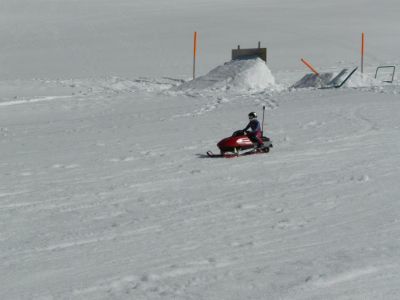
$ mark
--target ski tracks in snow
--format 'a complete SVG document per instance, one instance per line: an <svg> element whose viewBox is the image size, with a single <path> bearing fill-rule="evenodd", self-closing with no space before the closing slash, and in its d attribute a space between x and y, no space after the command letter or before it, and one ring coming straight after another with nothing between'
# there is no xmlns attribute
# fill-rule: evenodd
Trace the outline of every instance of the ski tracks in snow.
<svg viewBox="0 0 400 300"><path fill-rule="evenodd" d="M41 97L28 99L16 100L10 101L0 102L0 107L3 106L10 106L14 105L27 104L41 102L59 100L63 100L71 98L71 96L49 96L45 97Z"/></svg>
<svg viewBox="0 0 400 300"><path fill-rule="evenodd" d="M211 96L209 93L195 93L197 94L189 93L184 94L190 98L194 98L198 101L204 102L206 99L206 103L200 103L199 105L200 107L191 112L175 115L172 117L175 118L189 117L200 116L212 112L215 110L219 109L223 106L238 105L252 107L257 106L261 109L264 105L266 108L266 110L273 110L279 107L278 101L274 99L277 96L272 96L266 93L247 94L246 96L238 94L224 94Z"/></svg>

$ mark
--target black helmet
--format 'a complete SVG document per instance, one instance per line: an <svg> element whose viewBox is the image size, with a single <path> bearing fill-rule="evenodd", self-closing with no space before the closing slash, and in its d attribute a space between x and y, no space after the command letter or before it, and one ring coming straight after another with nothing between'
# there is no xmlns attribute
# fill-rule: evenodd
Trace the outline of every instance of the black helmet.
<svg viewBox="0 0 400 300"><path fill-rule="evenodd" d="M248 115L248 116L250 120L253 119L257 118L257 114L254 112L250 112Z"/></svg>

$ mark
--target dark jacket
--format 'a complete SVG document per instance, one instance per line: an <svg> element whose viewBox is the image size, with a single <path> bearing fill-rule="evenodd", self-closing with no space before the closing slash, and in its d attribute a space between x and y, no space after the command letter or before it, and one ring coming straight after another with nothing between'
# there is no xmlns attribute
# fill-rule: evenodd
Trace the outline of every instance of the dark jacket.
<svg viewBox="0 0 400 300"><path fill-rule="evenodd" d="M255 135L260 135L261 133L261 127L260 122L256 119L252 119L244 129L244 131L251 129L251 133Z"/></svg>

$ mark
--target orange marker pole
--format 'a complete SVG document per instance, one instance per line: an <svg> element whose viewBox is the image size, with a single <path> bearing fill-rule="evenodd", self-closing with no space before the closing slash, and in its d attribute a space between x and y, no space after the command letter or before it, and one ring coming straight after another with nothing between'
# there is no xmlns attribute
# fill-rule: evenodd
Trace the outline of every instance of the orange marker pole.
<svg viewBox="0 0 400 300"><path fill-rule="evenodd" d="M365 44L365 35L363 31L362 35L362 39L361 52L361 73L363 73L364 65L364 60Z"/></svg>
<svg viewBox="0 0 400 300"><path fill-rule="evenodd" d="M193 59L193 79L195 79L195 71L196 63L197 41L197 32L194 32L194 42Z"/></svg>
<svg viewBox="0 0 400 300"><path fill-rule="evenodd" d="M312 71L315 75L319 76L319 74L311 64L302 58L301 61Z"/></svg>

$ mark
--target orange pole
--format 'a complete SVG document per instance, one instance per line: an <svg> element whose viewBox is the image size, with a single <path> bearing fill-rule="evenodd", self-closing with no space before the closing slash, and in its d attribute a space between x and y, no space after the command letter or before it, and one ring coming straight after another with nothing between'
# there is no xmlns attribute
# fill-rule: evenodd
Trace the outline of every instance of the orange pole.
<svg viewBox="0 0 400 300"><path fill-rule="evenodd" d="M197 49L197 32L194 32L194 42L193 59L193 79L195 79L195 70Z"/></svg>
<svg viewBox="0 0 400 300"><path fill-rule="evenodd" d="M361 73L363 73L364 61L365 45L365 35L363 31L362 34L362 38L361 53Z"/></svg>
<svg viewBox="0 0 400 300"><path fill-rule="evenodd" d="M312 71L315 75L319 76L319 74L315 69L309 62L302 58L301 61Z"/></svg>

